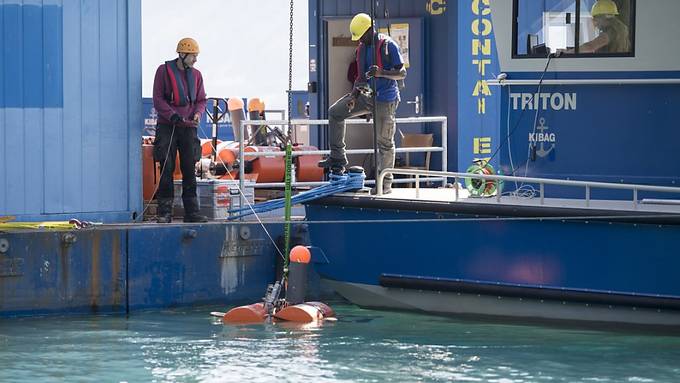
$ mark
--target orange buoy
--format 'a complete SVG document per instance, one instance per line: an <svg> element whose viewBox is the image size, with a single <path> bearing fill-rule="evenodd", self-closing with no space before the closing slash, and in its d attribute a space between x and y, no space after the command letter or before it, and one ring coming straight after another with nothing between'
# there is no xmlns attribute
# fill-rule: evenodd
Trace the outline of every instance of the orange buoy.
<svg viewBox="0 0 680 383"><path fill-rule="evenodd" d="M244 103L242 99L238 97L230 97L227 102L228 110L231 111L238 110L242 110L244 107Z"/></svg>
<svg viewBox="0 0 680 383"><path fill-rule="evenodd" d="M223 323L236 324L252 324L264 322L267 316L267 312L263 303L255 303L255 304L240 306L233 308L226 313L222 318Z"/></svg>
<svg viewBox="0 0 680 383"><path fill-rule="evenodd" d="M248 105L248 110L249 112L253 112L264 113L265 105L263 101L262 101L258 98L253 98L249 100Z"/></svg>
<svg viewBox="0 0 680 383"><path fill-rule="evenodd" d="M201 139L201 149L202 157L207 157L212 155L213 147L213 143L212 139ZM218 139L217 142L218 146L222 141Z"/></svg>
<svg viewBox="0 0 680 383"><path fill-rule="evenodd" d="M285 307L274 314L275 318L282 320L294 322L305 323L319 321L336 316L331 307L321 302L306 302L299 304Z"/></svg>
<svg viewBox="0 0 680 383"><path fill-rule="evenodd" d="M306 264L310 262L311 258L311 254L309 250L306 246L299 245L292 248L290 252L290 261L298 263L304 263Z"/></svg>

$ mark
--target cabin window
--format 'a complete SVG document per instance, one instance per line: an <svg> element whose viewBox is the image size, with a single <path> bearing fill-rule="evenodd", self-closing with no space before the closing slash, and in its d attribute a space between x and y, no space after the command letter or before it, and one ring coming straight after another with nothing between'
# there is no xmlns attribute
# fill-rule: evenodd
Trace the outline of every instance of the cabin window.
<svg viewBox="0 0 680 383"><path fill-rule="evenodd" d="M514 0L513 13L513 58L525 57L530 58L545 57L550 53L560 52L565 57L600 57L604 56L629 57L634 55L634 40L635 0Z"/></svg>

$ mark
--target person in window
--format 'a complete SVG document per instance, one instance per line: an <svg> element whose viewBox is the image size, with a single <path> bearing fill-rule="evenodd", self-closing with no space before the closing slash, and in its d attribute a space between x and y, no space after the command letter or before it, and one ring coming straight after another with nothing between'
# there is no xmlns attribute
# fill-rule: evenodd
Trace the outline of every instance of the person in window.
<svg viewBox="0 0 680 383"><path fill-rule="evenodd" d="M579 46L579 53L625 53L630 52L630 48L629 29L620 19L617 5L611 0L598 0L593 6L591 10L591 14L594 27L599 31L598 36L594 39ZM571 49L568 53L574 53Z"/></svg>

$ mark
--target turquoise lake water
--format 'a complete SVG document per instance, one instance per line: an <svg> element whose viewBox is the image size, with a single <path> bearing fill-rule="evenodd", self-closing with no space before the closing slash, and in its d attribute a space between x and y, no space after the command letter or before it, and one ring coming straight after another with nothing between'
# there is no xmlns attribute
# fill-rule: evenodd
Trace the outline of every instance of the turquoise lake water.
<svg viewBox="0 0 680 383"><path fill-rule="evenodd" d="M29 318L0 320L0 382L267 382L271 381L316 382L495 382L500 383L547 382L680 382L680 337L467 322L435 316L365 310L347 304L335 304L340 320L317 327L307 327L284 325L225 326L208 315L215 307L136 313L127 318L123 316Z"/></svg>

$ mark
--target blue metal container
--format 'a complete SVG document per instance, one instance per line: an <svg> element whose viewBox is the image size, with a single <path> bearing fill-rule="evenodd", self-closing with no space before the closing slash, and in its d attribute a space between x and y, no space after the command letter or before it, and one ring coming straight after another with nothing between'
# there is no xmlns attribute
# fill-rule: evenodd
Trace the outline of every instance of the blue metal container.
<svg viewBox="0 0 680 383"><path fill-rule="evenodd" d="M3 59L0 66L0 158L4 159L0 165L0 215L14 215L19 220L50 220L76 216L82 218L107 221L129 221L138 217L141 211L140 139L142 122L140 96L141 92L141 5L139 0L77 2L55 0L51 1L5 1L0 4L0 43L3 47ZM5 54L11 54L12 60L4 59Z"/></svg>
<svg viewBox="0 0 680 383"><path fill-rule="evenodd" d="M292 109L290 112L290 119L304 119L309 117L309 95L308 91L294 90L290 92L292 101Z"/></svg>

